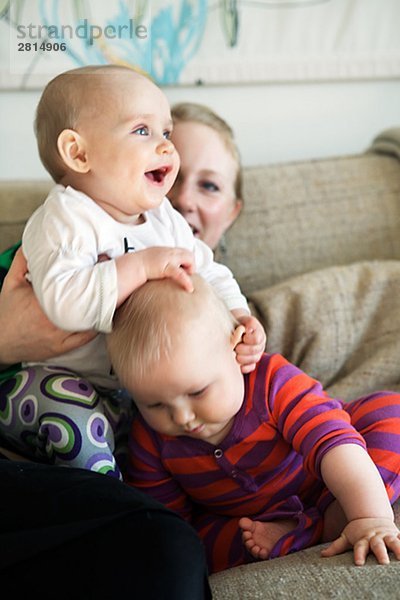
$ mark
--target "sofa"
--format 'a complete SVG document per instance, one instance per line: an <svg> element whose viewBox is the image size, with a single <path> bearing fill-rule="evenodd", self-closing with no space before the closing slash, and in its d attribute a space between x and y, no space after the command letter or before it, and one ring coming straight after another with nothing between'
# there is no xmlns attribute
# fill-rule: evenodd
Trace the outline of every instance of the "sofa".
<svg viewBox="0 0 400 600"><path fill-rule="evenodd" d="M376 136L370 147L355 155L292 163L246 168L244 172L244 211L227 234L216 257L231 268L248 298L252 310L264 324L268 335L267 351L280 353L311 375L320 380L331 395L348 400L377 389L400 390L400 129L393 128ZM400 564L393 557L389 566L381 566L370 556L365 567L354 567L351 551L329 559L320 557L321 545L285 557L246 565L212 575L210 579L214 600L298 600L318 598L363 599L396 599L400 597ZM19 239L26 219L43 200L51 182L3 181L0 185L0 251ZM400 503L395 503L396 520L400 525Z"/></svg>

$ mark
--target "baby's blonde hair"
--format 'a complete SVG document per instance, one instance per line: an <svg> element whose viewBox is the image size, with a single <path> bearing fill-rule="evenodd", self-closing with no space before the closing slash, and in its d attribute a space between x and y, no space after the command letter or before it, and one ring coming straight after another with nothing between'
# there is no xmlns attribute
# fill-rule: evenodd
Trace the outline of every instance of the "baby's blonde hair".
<svg viewBox="0 0 400 600"><path fill-rule="evenodd" d="M235 161L237 166L237 171L234 185L235 197L240 200L242 199L242 171L240 154L236 144L233 131L226 121L216 113L212 109L205 105L187 102L182 102L174 105L171 110L171 115L174 123L185 122L183 123L192 122L202 124L207 126L214 130L220 137L225 146Z"/></svg>
<svg viewBox="0 0 400 600"><path fill-rule="evenodd" d="M189 335L190 325L201 320L202 326L210 332L210 336L216 336L216 327L220 328L222 335L226 334L228 340L237 323L225 304L217 295L211 285L198 275L193 275L194 292L188 293L175 282L169 279L150 281L138 288L116 312L112 331L107 337L107 346L113 368L122 384L128 387L129 382L141 380L163 358L172 359L175 346L184 336Z"/></svg>
<svg viewBox="0 0 400 600"><path fill-rule="evenodd" d="M110 65L94 65L73 69L60 74L50 81L45 87L37 107L34 127L38 145L39 155L44 166L55 182L59 182L65 174L66 169L58 151L57 142L60 133L65 129L76 129L82 111L87 109L89 105L92 110L102 110L103 104L97 98L99 83L105 82L99 78L113 73L126 72L141 74L137 69L119 65Z"/></svg>

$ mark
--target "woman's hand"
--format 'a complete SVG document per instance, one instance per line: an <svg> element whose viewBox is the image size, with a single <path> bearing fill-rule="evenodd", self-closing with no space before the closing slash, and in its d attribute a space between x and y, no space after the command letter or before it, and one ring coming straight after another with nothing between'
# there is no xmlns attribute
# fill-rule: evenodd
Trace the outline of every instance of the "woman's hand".
<svg viewBox="0 0 400 600"><path fill-rule="evenodd" d="M344 552L353 547L354 549L354 561L356 565L361 566L365 564L367 555L371 552L374 554L379 564L389 564L388 549L392 551L398 560L400 560L400 532L391 518L360 518L349 522L340 536L321 552L322 556L327 557L333 556Z"/></svg>
<svg viewBox="0 0 400 600"><path fill-rule="evenodd" d="M73 333L60 330L49 321L43 312L35 296L31 286L26 280L27 264L21 249L19 249L5 279L0 296L0 364L6 365L26 361L40 361L72 350L88 342L95 337L96 332L81 332Z"/></svg>

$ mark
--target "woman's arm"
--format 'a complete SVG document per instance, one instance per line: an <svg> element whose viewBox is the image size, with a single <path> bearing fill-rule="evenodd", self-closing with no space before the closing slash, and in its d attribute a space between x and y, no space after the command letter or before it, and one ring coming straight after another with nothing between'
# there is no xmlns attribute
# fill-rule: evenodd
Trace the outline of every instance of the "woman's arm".
<svg viewBox="0 0 400 600"><path fill-rule="evenodd" d="M67 332L57 328L47 319L34 295L31 285L26 280L27 265L21 250L19 248L5 280L0 295L0 364L5 366L24 361L40 361L67 352L88 342L97 334L93 332L81 332L75 333Z"/></svg>

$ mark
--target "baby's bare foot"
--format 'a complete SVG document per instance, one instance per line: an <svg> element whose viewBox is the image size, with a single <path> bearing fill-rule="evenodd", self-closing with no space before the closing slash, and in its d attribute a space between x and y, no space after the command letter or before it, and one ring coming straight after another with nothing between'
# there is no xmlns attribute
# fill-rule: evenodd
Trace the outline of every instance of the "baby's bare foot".
<svg viewBox="0 0 400 600"><path fill-rule="evenodd" d="M248 551L256 558L263 560L267 559L276 543L281 537L295 529L297 522L293 519L273 521L269 522L253 521L246 517L240 518L239 525L242 530L242 539Z"/></svg>

